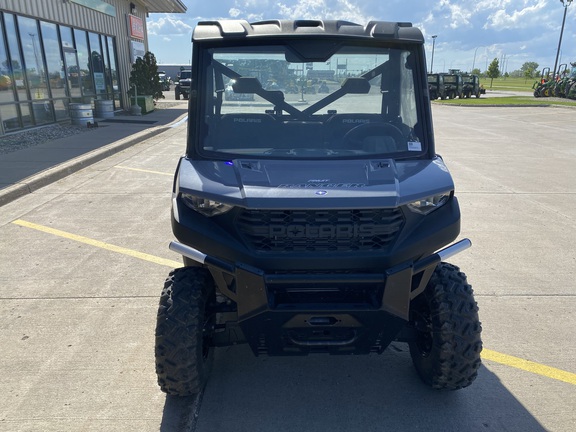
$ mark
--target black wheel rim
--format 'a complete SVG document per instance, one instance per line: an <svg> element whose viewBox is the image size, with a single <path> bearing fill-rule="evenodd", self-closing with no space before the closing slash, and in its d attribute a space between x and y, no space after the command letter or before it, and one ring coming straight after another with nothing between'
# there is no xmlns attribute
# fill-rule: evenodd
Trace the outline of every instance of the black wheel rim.
<svg viewBox="0 0 576 432"><path fill-rule="evenodd" d="M430 311L427 305L422 305L419 311L415 314L414 325L416 332L416 345L422 357L428 357L432 351L433 343L433 329Z"/></svg>
<svg viewBox="0 0 576 432"><path fill-rule="evenodd" d="M212 346L212 336L214 331L215 323L215 315L208 310L208 304L204 311L204 321L202 331L202 356L205 361L208 357Z"/></svg>

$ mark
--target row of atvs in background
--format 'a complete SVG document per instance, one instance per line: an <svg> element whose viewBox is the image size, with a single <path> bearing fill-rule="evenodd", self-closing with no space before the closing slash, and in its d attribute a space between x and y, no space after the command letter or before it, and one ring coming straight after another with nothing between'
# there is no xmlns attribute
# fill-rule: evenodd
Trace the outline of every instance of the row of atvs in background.
<svg viewBox="0 0 576 432"><path fill-rule="evenodd" d="M559 67L559 72L554 79L550 74L550 68L543 68L540 81L535 82L533 86L534 92L534 97L559 97L572 99L576 99L576 63L571 63L572 68L569 71L566 64Z"/></svg>

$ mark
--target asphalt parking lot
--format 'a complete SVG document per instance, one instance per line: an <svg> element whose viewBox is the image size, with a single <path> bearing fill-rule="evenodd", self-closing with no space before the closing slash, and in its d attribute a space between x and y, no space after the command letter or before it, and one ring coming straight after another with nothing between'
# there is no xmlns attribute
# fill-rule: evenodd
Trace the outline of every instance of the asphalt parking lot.
<svg viewBox="0 0 576 432"><path fill-rule="evenodd" d="M451 393L428 390L415 374L406 345L395 343L381 356L337 357L320 355L297 358L254 357L246 346L218 349L211 379L201 399L167 397L157 388L153 354L156 309L164 278L181 259L166 247L172 238L169 218L172 176L179 155L184 151L186 125L177 126L0 208L0 367L3 385L0 395L0 431L226 431L338 431L467 431L569 432L576 430L576 227L576 110L560 108L480 108L433 106L437 148L453 174L462 211L462 236L472 239L473 247L450 260L466 272L476 294L483 326L483 365L473 386Z"/></svg>

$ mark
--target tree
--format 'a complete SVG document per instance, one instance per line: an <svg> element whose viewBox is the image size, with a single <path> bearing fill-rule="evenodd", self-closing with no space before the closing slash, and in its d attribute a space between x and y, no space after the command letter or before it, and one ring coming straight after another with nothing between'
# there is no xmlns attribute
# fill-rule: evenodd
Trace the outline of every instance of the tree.
<svg viewBox="0 0 576 432"><path fill-rule="evenodd" d="M162 91L162 87L158 73L158 69L155 56L150 52L146 52L143 58L137 58L135 63L132 66L132 70L130 76L130 88L128 92L129 96L134 96L134 85L138 95L151 95L156 100L164 97Z"/></svg>
<svg viewBox="0 0 576 432"><path fill-rule="evenodd" d="M500 76L499 63L498 59L496 57L490 64L487 71L487 77L491 78L491 81L490 88L492 88L493 79L498 77Z"/></svg>
<svg viewBox="0 0 576 432"><path fill-rule="evenodd" d="M476 75L481 75L481 72L479 68L474 68L471 72L471 74Z"/></svg>
<svg viewBox="0 0 576 432"><path fill-rule="evenodd" d="M522 65L521 70L522 72L526 73L527 71L531 71L533 72L537 70L539 66L540 65L536 62L526 62Z"/></svg>
<svg viewBox="0 0 576 432"><path fill-rule="evenodd" d="M522 73L526 80L533 78L534 78L534 72L538 69L539 65L537 62L526 62L522 65L521 69Z"/></svg>

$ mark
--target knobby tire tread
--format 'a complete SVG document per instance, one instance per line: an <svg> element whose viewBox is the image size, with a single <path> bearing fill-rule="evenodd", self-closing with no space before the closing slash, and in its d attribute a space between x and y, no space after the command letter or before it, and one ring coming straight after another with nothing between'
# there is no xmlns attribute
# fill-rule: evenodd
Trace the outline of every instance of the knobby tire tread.
<svg viewBox="0 0 576 432"><path fill-rule="evenodd" d="M213 348L209 348L208 353L203 345L203 334L205 305L213 293L213 281L208 271L203 268L180 268L171 272L165 282L160 301L157 318L155 353L158 383L162 391L170 395L183 396L188 396L200 393L205 385L209 374L213 357Z"/></svg>
<svg viewBox="0 0 576 432"><path fill-rule="evenodd" d="M455 390L467 387L476 379L478 370L481 364L480 353L482 349L481 332L481 325L478 315L478 308L473 296L473 289L467 282L466 276L456 266L446 263L439 264L423 294L418 299L426 303L429 309L432 328L432 347L429 353L423 353L416 343L410 343L410 351L416 368L422 380L435 389Z"/></svg>

